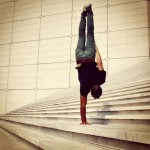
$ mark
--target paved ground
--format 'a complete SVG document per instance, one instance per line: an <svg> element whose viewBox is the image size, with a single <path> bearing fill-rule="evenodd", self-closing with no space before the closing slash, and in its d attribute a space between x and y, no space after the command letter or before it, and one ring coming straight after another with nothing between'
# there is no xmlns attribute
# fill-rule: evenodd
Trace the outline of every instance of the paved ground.
<svg viewBox="0 0 150 150"><path fill-rule="evenodd" d="M2 129L0 127L0 150L36 150L33 148L28 146L20 140L13 136L8 133Z"/></svg>

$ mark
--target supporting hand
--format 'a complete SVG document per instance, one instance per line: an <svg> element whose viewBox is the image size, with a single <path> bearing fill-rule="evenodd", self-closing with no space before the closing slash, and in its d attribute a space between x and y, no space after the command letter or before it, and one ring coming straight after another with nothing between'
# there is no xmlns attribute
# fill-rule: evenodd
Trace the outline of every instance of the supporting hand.
<svg viewBox="0 0 150 150"><path fill-rule="evenodd" d="M91 125L91 123L87 122L83 122L79 124L86 125Z"/></svg>

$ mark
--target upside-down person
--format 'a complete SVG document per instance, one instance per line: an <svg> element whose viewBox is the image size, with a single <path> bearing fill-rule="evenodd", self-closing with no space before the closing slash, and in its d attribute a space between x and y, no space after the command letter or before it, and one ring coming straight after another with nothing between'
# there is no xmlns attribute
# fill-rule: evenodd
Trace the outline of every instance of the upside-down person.
<svg viewBox="0 0 150 150"><path fill-rule="evenodd" d="M93 12L91 7L92 5L90 4L88 5L83 7L83 11L81 14L81 18L79 28L79 35L78 42L76 50L76 59L77 65L76 69L78 70L78 77L80 84L80 106L81 124L89 124L91 123L87 122L86 116L86 112L87 96L90 91L91 93L91 94L94 99L98 99L102 94L102 88L99 86L102 85L105 81L106 75L106 71L104 70L102 61L101 56L95 42L94 35L94 31ZM87 36L86 36L85 32L86 28L86 16L87 18Z"/></svg>

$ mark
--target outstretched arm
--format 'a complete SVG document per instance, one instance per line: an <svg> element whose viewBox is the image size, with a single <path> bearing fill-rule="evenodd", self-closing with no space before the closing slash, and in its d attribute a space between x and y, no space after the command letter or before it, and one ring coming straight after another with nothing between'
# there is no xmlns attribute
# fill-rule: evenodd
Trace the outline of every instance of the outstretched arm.
<svg viewBox="0 0 150 150"><path fill-rule="evenodd" d="M95 42L96 55L97 66L99 71L104 70L102 61L100 53L98 48Z"/></svg>

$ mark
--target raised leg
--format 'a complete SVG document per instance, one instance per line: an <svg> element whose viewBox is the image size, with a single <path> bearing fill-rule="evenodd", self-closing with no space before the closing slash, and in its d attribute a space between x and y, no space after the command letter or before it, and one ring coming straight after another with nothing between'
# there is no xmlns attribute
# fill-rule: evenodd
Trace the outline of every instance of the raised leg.
<svg viewBox="0 0 150 150"><path fill-rule="evenodd" d="M86 25L86 17L85 19L86 15L86 13L84 10L81 14L81 18L79 26L79 34L77 46L76 51L76 60L79 60L82 55L82 54L85 49L85 43L86 39L85 35Z"/></svg>
<svg viewBox="0 0 150 150"><path fill-rule="evenodd" d="M93 12L90 6L87 11L88 15L87 16L87 38L86 49L90 50L94 53L92 54L95 54L95 46L94 31L94 25L93 16Z"/></svg>

